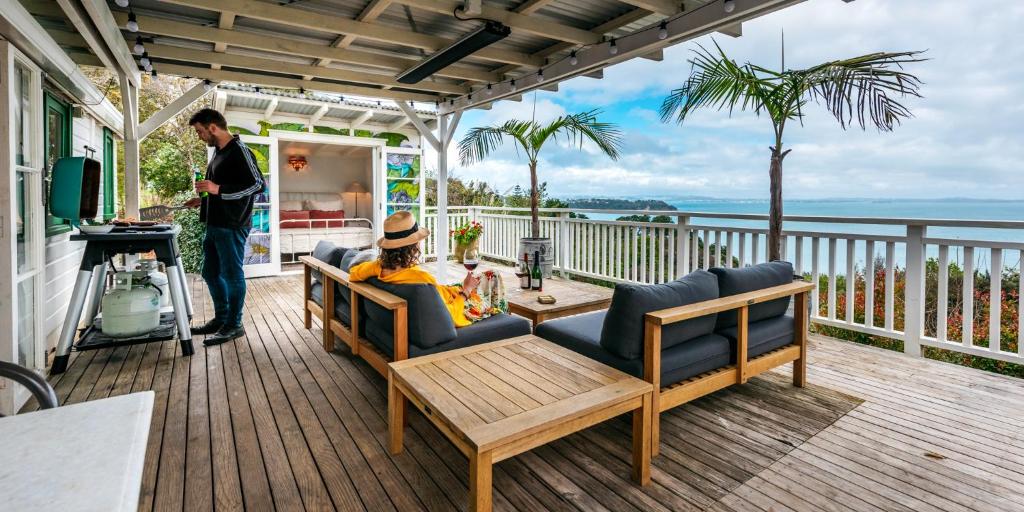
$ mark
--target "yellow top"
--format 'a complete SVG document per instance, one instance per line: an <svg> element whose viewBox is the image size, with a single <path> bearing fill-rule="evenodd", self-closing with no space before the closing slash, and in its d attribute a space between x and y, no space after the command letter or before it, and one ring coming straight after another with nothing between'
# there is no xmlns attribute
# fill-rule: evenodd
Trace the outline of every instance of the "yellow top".
<svg viewBox="0 0 1024 512"><path fill-rule="evenodd" d="M446 307L454 323L457 328L471 325L471 321L464 315L465 300L460 287L440 285L431 274L414 265L382 276L382 266L378 260L357 264L349 269L349 279L353 282L359 282L364 281L371 277L375 277L383 282L393 284L429 284L434 285Z"/></svg>

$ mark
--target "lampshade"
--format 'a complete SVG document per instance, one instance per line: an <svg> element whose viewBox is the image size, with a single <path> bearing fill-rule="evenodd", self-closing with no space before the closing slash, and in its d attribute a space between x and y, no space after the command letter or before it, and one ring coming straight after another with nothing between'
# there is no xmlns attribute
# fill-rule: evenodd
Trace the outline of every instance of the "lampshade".
<svg viewBox="0 0 1024 512"><path fill-rule="evenodd" d="M366 188L358 181L353 181L346 187L345 192L348 193L363 193L367 192Z"/></svg>

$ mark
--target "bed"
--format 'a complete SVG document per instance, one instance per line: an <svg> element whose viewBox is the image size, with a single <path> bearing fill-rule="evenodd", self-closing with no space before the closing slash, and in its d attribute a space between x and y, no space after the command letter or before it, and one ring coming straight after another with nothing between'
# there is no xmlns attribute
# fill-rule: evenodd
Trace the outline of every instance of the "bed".
<svg viewBox="0 0 1024 512"><path fill-rule="evenodd" d="M340 246L352 248L364 248L371 247L373 243L372 221L364 218L346 218L342 195L338 193L304 192L280 192L280 251L282 255L296 255L310 253L319 241L324 240L330 241Z"/></svg>

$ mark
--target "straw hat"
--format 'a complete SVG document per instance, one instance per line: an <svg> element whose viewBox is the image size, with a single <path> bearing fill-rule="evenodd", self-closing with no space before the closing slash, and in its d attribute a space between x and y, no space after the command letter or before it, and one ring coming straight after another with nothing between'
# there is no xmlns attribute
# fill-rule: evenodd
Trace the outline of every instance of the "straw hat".
<svg viewBox="0 0 1024 512"><path fill-rule="evenodd" d="M399 211L385 218L383 226L384 236L377 241L377 245L383 249L394 249L415 244L429 236L430 233L428 229L419 227L415 219L411 213L407 211Z"/></svg>

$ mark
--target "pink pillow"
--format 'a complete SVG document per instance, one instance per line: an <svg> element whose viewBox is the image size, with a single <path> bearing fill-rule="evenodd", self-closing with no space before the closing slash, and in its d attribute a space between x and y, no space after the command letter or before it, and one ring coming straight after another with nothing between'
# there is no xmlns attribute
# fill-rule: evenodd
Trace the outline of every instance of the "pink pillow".
<svg viewBox="0 0 1024 512"><path fill-rule="evenodd" d="M316 219L327 220L326 224L314 222L314 227L327 227L332 228L343 227L344 223L342 221L345 217L343 210L310 210L310 219Z"/></svg>
<svg viewBox="0 0 1024 512"><path fill-rule="evenodd" d="M310 212L305 210L280 210L280 229L299 228L308 228L309 226Z"/></svg>

